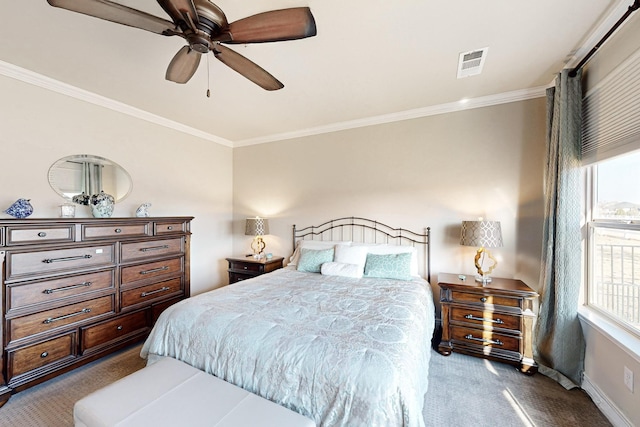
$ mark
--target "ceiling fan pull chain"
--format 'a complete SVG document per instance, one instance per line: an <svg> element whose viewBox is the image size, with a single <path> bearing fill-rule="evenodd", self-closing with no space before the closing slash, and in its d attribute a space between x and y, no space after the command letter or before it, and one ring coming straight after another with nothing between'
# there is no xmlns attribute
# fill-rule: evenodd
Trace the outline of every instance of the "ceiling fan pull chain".
<svg viewBox="0 0 640 427"><path fill-rule="evenodd" d="M207 90L206 95L209 99L210 97L210 70L209 66L210 62L210 55L207 55Z"/></svg>

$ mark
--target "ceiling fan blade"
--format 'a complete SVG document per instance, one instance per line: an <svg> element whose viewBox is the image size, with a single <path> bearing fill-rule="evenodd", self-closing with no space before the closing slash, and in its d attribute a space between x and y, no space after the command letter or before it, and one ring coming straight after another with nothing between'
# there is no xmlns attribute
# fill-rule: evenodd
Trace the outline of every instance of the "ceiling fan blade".
<svg viewBox="0 0 640 427"><path fill-rule="evenodd" d="M157 0L160 5L176 24L181 21L186 23L188 27L195 31L196 29L196 25L199 21L196 9L192 0Z"/></svg>
<svg viewBox="0 0 640 427"><path fill-rule="evenodd" d="M174 82L183 84L189 81L197 69L201 58L201 54L192 49L188 46L185 46L178 51L171 61L166 72L166 79Z"/></svg>
<svg viewBox="0 0 640 427"><path fill-rule="evenodd" d="M245 57L226 47L218 44L212 50L216 58L232 69L264 89L269 91L281 89L284 85L264 69L259 66Z"/></svg>
<svg viewBox="0 0 640 427"><path fill-rule="evenodd" d="M50 5L113 22L145 30L159 34L164 34L165 32L173 32L175 27L174 23L169 21L141 11L106 0L47 0ZM167 36L172 34L166 33Z"/></svg>
<svg viewBox="0 0 640 427"><path fill-rule="evenodd" d="M253 43L281 41L298 39L315 36L317 33L315 21L310 9L307 7L294 8L270 11L254 15L234 22L229 25L227 30L221 34L220 41L227 43ZM229 36L232 40L224 39L225 36Z"/></svg>

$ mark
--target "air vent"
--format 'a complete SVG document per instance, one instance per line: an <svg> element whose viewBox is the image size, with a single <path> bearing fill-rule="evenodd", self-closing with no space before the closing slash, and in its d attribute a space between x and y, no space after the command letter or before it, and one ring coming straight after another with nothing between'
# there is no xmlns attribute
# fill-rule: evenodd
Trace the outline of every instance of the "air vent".
<svg viewBox="0 0 640 427"><path fill-rule="evenodd" d="M488 51L488 47L468 52L460 53L458 67L457 78L462 78L480 74L483 68Z"/></svg>

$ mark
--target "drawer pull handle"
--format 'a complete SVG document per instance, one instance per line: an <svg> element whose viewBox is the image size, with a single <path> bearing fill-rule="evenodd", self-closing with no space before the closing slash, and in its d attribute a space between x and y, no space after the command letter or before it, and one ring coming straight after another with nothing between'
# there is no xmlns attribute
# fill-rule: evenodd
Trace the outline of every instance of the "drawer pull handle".
<svg viewBox="0 0 640 427"><path fill-rule="evenodd" d="M246 270L249 268L246 266L244 266L243 269Z"/></svg>
<svg viewBox="0 0 640 427"><path fill-rule="evenodd" d="M46 352L41 353L40 357L42 358L46 358L48 356L48 352L44 351Z"/></svg>
<svg viewBox="0 0 640 427"><path fill-rule="evenodd" d="M170 231L173 230L173 226L168 226L167 229L168 230Z"/></svg>
<svg viewBox="0 0 640 427"><path fill-rule="evenodd" d="M465 319L481 321L485 322L489 322L497 324L504 324L504 321L498 318L494 319L490 319L486 318L476 317L470 314L464 316Z"/></svg>
<svg viewBox="0 0 640 427"><path fill-rule="evenodd" d="M156 272L168 270L170 268L167 266L161 266L163 267L153 269L140 271L140 274L144 275Z"/></svg>
<svg viewBox="0 0 640 427"><path fill-rule="evenodd" d="M43 237L42 238L47 236L47 233L45 232L40 232L36 235L39 237Z"/></svg>
<svg viewBox="0 0 640 427"><path fill-rule="evenodd" d="M118 325L116 329L119 331L123 329L122 325Z"/></svg>
<svg viewBox="0 0 640 427"><path fill-rule="evenodd" d="M504 344L502 341L498 340L493 340L473 337L471 334L465 335L465 339L474 341L478 341L480 342L489 344L502 346Z"/></svg>
<svg viewBox="0 0 640 427"><path fill-rule="evenodd" d="M92 258L92 255L87 254L87 255L76 256L70 257L54 258L48 259L44 259L42 262L47 264L57 262L70 261L82 259L88 259Z"/></svg>
<svg viewBox="0 0 640 427"><path fill-rule="evenodd" d="M115 233L120 233L123 231L119 228L117 228L113 231L115 231Z"/></svg>
<svg viewBox="0 0 640 427"><path fill-rule="evenodd" d="M52 294L56 292L59 292L68 290L81 287L88 287L92 285L92 282L88 281L90 282L84 282L79 284L62 287L58 288L50 289L46 289L42 292L45 294Z"/></svg>
<svg viewBox="0 0 640 427"><path fill-rule="evenodd" d="M48 324L61 320L73 317L79 315L92 312L90 308L85 308L77 312L61 316L54 318L48 318L43 321L43 324Z"/></svg>
<svg viewBox="0 0 640 427"><path fill-rule="evenodd" d="M158 250L166 249L170 247L167 245L161 245L163 246L158 246L143 248L138 249L143 252Z"/></svg>
<svg viewBox="0 0 640 427"><path fill-rule="evenodd" d="M171 289L172 288L168 287L165 286L161 288L156 290L147 292L143 292L141 293L141 297L144 297L161 292L163 292Z"/></svg>
<svg viewBox="0 0 640 427"><path fill-rule="evenodd" d="M481 299L480 297L480 301L483 303L484 303L488 300L487 299L486 297L482 297Z"/></svg>

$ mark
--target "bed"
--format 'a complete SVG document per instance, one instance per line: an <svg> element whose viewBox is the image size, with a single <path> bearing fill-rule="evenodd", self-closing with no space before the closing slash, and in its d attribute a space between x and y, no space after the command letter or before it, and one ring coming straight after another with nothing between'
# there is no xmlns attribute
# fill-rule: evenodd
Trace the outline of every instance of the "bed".
<svg viewBox="0 0 640 427"><path fill-rule="evenodd" d="M313 419L318 426L424 426L422 410L427 389L431 339L434 327L433 299L428 281L419 277L418 272L428 278L430 274L429 247L429 228L423 233L414 233L361 218L344 218L299 230L293 227L294 251L290 264L283 269L199 295L175 304L162 313L140 353L151 364L163 357L173 357Z"/></svg>

